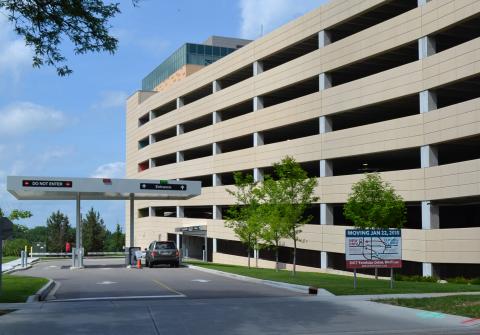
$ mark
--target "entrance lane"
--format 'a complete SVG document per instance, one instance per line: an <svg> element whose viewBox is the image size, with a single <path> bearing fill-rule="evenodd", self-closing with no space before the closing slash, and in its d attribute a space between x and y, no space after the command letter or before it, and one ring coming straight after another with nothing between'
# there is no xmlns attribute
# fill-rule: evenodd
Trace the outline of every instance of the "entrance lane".
<svg viewBox="0 0 480 335"><path fill-rule="evenodd" d="M70 259L39 262L31 269L16 273L20 275L24 275L46 277L52 279L58 284L47 300L58 301L87 300L150 299L178 298L197 299L222 298L277 297L302 296L302 294L283 289L256 283L238 280L187 268L173 268L163 267L136 269L137 268L128 269L124 267L124 259L85 259L86 269L70 270Z"/></svg>

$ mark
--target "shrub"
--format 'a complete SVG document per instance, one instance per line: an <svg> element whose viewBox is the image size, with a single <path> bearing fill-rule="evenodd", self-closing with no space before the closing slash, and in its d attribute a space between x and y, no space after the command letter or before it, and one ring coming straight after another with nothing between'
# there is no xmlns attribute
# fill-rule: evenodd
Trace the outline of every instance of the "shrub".
<svg viewBox="0 0 480 335"><path fill-rule="evenodd" d="M21 250L25 250L24 249L27 244L28 251L30 250L30 246L29 242L25 239L11 239L13 240L8 240L4 241L3 248L3 255L6 256L15 256L20 257Z"/></svg>

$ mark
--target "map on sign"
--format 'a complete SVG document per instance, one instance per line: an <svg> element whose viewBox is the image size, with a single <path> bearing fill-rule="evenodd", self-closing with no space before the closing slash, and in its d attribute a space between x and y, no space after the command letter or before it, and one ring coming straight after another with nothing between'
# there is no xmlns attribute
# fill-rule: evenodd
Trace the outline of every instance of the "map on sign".
<svg viewBox="0 0 480 335"><path fill-rule="evenodd" d="M347 268L399 268L402 264L401 229L368 229L364 230L358 229L350 229L346 231L346 264Z"/></svg>

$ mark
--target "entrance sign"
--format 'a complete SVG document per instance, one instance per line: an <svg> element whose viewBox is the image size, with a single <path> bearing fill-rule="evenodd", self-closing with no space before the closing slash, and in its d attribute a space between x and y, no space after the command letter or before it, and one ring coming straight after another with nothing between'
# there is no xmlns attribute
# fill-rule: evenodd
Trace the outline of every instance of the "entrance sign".
<svg viewBox="0 0 480 335"><path fill-rule="evenodd" d="M162 183L144 183L140 184L140 189L157 190L173 190L186 191L187 189L187 185L185 184L172 184L166 183L168 184Z"/></svg>
<svg viewBox="0 0 480 335"><path fill-rule="evenodd" d="M402 256L401 233L401 229L346 229L345 253L346 257L346 267L350 269L363 268L402 268Z"/></svg>

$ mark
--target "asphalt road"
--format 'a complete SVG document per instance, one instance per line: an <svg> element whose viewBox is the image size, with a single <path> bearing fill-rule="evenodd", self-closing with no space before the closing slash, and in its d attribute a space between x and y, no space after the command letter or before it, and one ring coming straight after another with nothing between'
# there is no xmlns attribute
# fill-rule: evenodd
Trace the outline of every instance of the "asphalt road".
<svg viewBox="0 0 480 335"><path fill-rule="evenodd" d="M85 269L75 270L70 270L68 261L50 261L40 263L28 270L16 273L22 275L44 277L52 279L59 284L47 299L51 301L92 300L109 299L107 300L149 298L187 298L191 299L212 298L282 297L299 295L299 293L215 275L183 267L179 268L160 267L139 269L133 268L129 269L125 268L123 259L85 259Z"/></svg>
<svg viewBox="0 0 480 335"><path fill-rule="evenodd" d="M90 334L155 334L213 334L361 334L480 334L480 322L466 322L465 318L425 312L342 297L313 297L274 287L224 277L184 268L177 269L163 268L137 270L119 267L121 261L92 260L86 262L94 267L73 271L66 268L67 262L42 262L31 269L17 274L45 276L55 279L61 284L47 302L17 305L1 305L0 309L20 308L15 312L0 316L0 334Z"/></svg>

